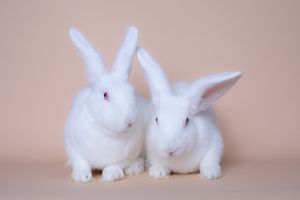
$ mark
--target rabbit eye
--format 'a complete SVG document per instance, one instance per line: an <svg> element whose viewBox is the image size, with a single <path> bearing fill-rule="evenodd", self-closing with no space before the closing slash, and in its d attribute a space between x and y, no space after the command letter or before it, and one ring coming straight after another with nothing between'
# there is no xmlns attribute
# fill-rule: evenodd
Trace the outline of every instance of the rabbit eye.
<svg viewBox="0 0 300 200"><path fill-rule="evenodd" d="M158 124L158 119L157 118L155 119L157 124Z"/></svg>
<svg viewBox="0 0 300 200"><path fill-rule="evenodd" d="M107 100L108 100L109 95L107 95L109 94L105 92L104 95L104 99Z"/></svg>
<svg viewBox="0 0 300 200"><path fill-rule="evenodd" d="M185 125L187 126L189 122L189 120L190 119L186 118Z"/></svg>

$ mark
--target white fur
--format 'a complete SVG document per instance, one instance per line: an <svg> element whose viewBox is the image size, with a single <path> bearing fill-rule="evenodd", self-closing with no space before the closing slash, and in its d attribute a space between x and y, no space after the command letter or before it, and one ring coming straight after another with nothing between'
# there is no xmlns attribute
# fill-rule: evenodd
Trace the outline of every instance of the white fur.
<svg viewBox="0 0 300 200"><path fill-rule="evenodd" d="M125 37L117 56L115 63L110 73L106 68L102 57L89 41L75 28L70 29L70 35L72 40L79 51L84 61L87 74L90 83L83 87L77 94L73 100L70 112L65 126L64 143L69 160L67 164L73 166L73 171L71 176L74 181L87 182L94 180L91 171L93 169L103 169L101 181L114 181L119 179L123 179L125 174L131 175L140 173L144 171L144 163L142 157L142 148L144 140L144 117L143 110L144 98L134 90L134 89L127 81L129 75L132 62L138 40L138 31L133 26L127 29ZM108 93L108 100L104 100L104 93Z"/></svg>
<svg viewBox="0 0 300 200"><path fill-rule="evenodd" d="M171 172L178 173L188 173L200 171L199 177L207 180L219 178L221 176L221 172L219 163L223 152L223 142L221 134L219 130L216 115L212 103L219 98L235 84L242 75L240 72L223 73L200 78L191 84L186 82L176 82L170 86L167 77L157 62L143 48L138 47L137 52L137 56L142 67L151 92L152 102L148 106L148 115L146 135L147 165L149 165L149 176L157 179L162 178L167 178ZM187 117L190 120L186 126ZM158 123L156 121L157 117Z"/></svg>

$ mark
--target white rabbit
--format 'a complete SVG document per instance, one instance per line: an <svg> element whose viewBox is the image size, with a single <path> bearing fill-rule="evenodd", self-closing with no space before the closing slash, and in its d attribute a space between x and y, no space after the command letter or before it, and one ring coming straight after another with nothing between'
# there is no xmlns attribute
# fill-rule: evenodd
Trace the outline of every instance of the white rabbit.
<svg viewBox="0 0 300 200"><path fill-rule="evenodd" d="M191 84L186 82L176 82L170 86L167 77L157 62L152 57L149 53L139 46L137 49L137 56L145 75L150 90L152 101L148 106L148 120L145 140L147 153L147 165L149 165L149 176L156 179L167 178L171 172L178 173L188 173L200 171L199 177L207 180L221 178L221 172L219 163L223 152L223 142L221 134L218 127L216 115L213 107L211 103L218 99L236 83L242 75L242 72L222 73L200 78Z"/></svg>
<svg viewBox="0 0 300 200"><path fill-rule="evenodd" d="M71 165L73 169L71 177L74 181L85 182L89 182L93 180L91 169L103 169L101 181L114 181L124 178L124 170L126 175L138 174L144 171L144 161L141 157L141 149L144 142L144 122L142 105L144 102L144 98L134 90L134 89L127 81L138 41L138 32L135 27L128 28L123 42L119 50L111 72L108 72L102 57L89 41L75 28L71 28L70 35L72 40L84 61L89 83L80 90L73 100L70 112L65 126L64 143L69 160L65 165Z"/></svg>

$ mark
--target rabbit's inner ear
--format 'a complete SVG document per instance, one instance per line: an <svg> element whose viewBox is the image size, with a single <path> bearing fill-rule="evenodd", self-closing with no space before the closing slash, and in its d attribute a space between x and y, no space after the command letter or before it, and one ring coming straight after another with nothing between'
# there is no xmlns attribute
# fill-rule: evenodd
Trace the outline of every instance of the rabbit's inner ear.
<svg viewBox="0 0 300 200"><path fill-rule="evenodd" d="M190 86L184 95L185 95L190 99L191 103L191 109L194 114L198 113L197 112L205 110L206 108L223 95L237 82L242 75L242 73L240 72L233 72L231 73L223 73L209 76L198 79L193 83Z"/></svg>

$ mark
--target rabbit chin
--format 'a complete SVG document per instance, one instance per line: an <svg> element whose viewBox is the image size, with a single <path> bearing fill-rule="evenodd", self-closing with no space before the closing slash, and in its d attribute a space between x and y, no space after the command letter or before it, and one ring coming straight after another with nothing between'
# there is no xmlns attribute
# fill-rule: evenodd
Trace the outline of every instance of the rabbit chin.
<svg viewBox="0 0 300 200"><path fill-rule="evenodd" d="M123 123L119 125L115 124L111 127L110 126L109 130L117 134L124 134L128 132L130 132L130 131L134 126L134 124L128 125L127 123Z"/></svg>

